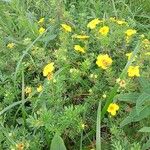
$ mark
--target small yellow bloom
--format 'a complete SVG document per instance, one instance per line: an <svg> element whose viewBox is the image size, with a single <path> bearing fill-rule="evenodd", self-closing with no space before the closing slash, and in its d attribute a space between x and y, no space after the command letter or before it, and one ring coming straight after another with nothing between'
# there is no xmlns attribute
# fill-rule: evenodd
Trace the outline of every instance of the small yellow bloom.
<svg viewBox="0 0 150 150"><path fill-rule="evenodd" d="M141 34L140 37L143 38L146 36L143 34Z"/></svg>
<svg viewBox="0 0 150 150"><path fill-rule="evenodd" d="M102 26L104 27L100 28L99 33L104 36L106 36L107 35L109 31L109 27L107 26Z"/></svg>
<svg viewBox="0 0 150 150"><path fill-rule="evenodd" d="M126 55L128 58L129 61L132 55L132 52L130 53L126 53Z"/></svg>
<svg viewBox="0 0 150 150"><path fill-rule="evenodd" d="M39 33L40 35L44 33L45 32L45 28L41 27L39 30Z"/></svg>
<svg viewBox="0 0 150 150"><path fill-rule="evenodd" d="M30 94L32 92L32 88L28 86L25 88L25 93L28 94Z"/></svg>
<svg viewBox="0 0 150 150"><path fill-rule="evenodd" d="M150 55L150 52L146 52L145 55Z"/></svg>
<svg viewBox="0 0 150 150"><path fill-rule="evenodd" d="M133 29L129 29L124 33L129 37L137 33L137 31Z"/></svg>
<svg viewBox="0 0 150 150"><path fill-rule="evenodd" d="M13 43L9 43L7 46L7 48L11 49L14 48L15 44Z"/></svg>
<svg viewBox="0 0 150 150"><path fill-rule="evenodd" d="M89 89L89 93L92 93L93 92L92 89Z"/></svg>
<svg viewBox="0 0 150 150"><path fill-rule="evenodd" d="M115 17L110 17L109 20L115 22L116 21Z"/></svg>
<svg viewBox="0 0 150 150"><path fill-rule="evenodd" d="M122 25L127 24L127 22L123 20L116 20L116 22L118 25Z"/></svg>
<svg viewBox="0 0 150 150"><path fill-rule="evenodd" d="M111 58L106 54L102 54L98 55L97 59L96 64L103 69L107 69L110 65L111 67L112 62L113 62Z"/></svg>
<svg viewBox="0 0 150 150"><path fill-rule="evenodd" d="M70 32L72 31L72 29L69 25L65 24L61 24L62 27L65 31Z"/></svg>
<svg viewBox="0 0 150 150"><path fill-rule="evenodd" d="M51 73L52 75L52 73L54 69L54 63L53 62L48 64L44 67L43 72L43 76L49 76Z"/></svg>
<svg viewBox="0 0 150 150"><path fill-rule="evenodd" d="M79 45L75 45L74 48L76 51L83 53L85 53L85 49Z"/></svg>
<svg viewBox="0 0 150 150"><path fill-rule="evenodd" d="M95 74L90 74L90 78L95 78L96 80L98 76Z"/></svg>
<svg viewBox="0 0 150 150"><path fill-rule="evenodd" d="M97 27L95 26L101 22L103 21L101 21L97 18L98 19L94 19L87 24L87 28L93 29Z"/></svg>
<svg viewBox="0 0 150 150"><path fill-rule="evenodd" d="M135 77L133 76L139 77L140 76L139 71L139 66L129 66L128 71L127 70L128 74L129 77Z"/></svg>
<svg viewBox="0 0 150 150"><path fill-rule="evenodd" d="M132 55L132 52L128 53L126 53L126 55L128 58L128 60L130 60ZM137 59L137 57L136 55L135 58L133 60L134 62L136 57Z"/></svg>
<svg viewBox="0 0 150 150"><path fill-rule="evenodd" d="M119 86L122 88L125 88L126 84L125 80L118 78L117 80L116 78L116 83L120 85Z"/></svg>
<svg viewBox="0 0 150 150"><path fill-rule="evenodd" d="M147 39L145 39L141 42L144 44L150 44L150 41Z"/></svg>
<svg viewBox="0 0 150 150"><path fill-rule="evenodd" d="M58 81L55 79L53 79L53 83L56 83Z"/></svg>
<svg viewBox="0 0 150 150"><path fill-rule="evenodd" d="M18 143L20 144L16 144L16 146L17 150L24 150L25 145L22 143Z"/></svg>
<svg viewBox="0 0 150 150"><path fill-rule="evenodd" d="M107 111L113 116L117 115L116 114L116 110L117 112L119 110L119 106L115 103L111 103L108 108Z"/></svg>
<svg viewBox="0 0 150 150"><path fill-rule="evenodd" d="M88 39L90 37L86 35L75 35L72 37L79 39Z"/></svg>
<svg viewBox="0 0 150 150"><path fill-rule="evenodd" d="M53 79L53 73L49 73L47 76L48 81L49 80Z"/></svg>
<svg viewBox="0 0 150 150"><path fill-rule="evenodd" d="M42 85L39 85L37 88L37 92L41 92L43 89Z"/></svg>
<svg viewBox="0 0 150 150"><path fill-rule="evenodd" d="M45 19L43 18L42 18L38 21L38 25L39 24L43 23Z"/></svg>
<svg viewBox="0 0 150 150"><path fill-rule="evenodd" d="M82 129L85 129L85 124L83 124L81 125Z"/></svg>
<svg viewBox="0 0 150 150"><path fill-rule="evenodd" d="M108 95L104 94L102 96L105 100L107 96Z"/></svg>

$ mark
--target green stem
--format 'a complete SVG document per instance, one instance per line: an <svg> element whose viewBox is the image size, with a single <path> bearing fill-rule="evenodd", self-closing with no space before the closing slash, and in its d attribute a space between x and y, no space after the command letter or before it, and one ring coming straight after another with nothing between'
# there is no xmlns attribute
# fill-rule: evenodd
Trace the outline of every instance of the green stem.
<svg viewBox="0 0 150 150"><path fill-rule="evenodd" d="M80 150L82 150L82 146L83 136L83 129L81 132L80 145Z"/></svg>
<svg viewBox="0 0 150 150"><path fill-rule="evenodd" d="M22 99L21 101L14 102L14 103L6 107L1 111L0 112L0 116L7 111L16 106L22 103Z"/></svg>
<svg viewBox="0 0 150 150"><path fill-rule="evenodd" d="M101 118L102 120L106 112L108 107L110 104L111 102L112 104L113 99L117 93L119 86L120 85L116 84L110 93L110 95L107 100L102 110ZM140 48L140 41L139 41L136 46L133 52L132 53L130 60L128 61L119 78L121 79L125 78L127 71L129 67L132 63Z"/></svg>
<svg viewBox="0 0 150 150"><path fill-rule="evenodd" d="M100 100L97 112L97 120L96 133L96 150L101 150L101 102Z"/></svg>
<svg viewBox="0 0 150 150"><path fill-rule="evenodd" d="M20 104L21 104L21 108L22 106L22 100L15 102L12 104L6 107L1 111L0 112L0 116L12 108ZM30 98L36 94L36 92L34 92L31 96L25 99L24 102L25 103L30 100Z"/></svg>
<svg viewBox="0 0 150 150"><path fill-rule="evenodd" d="M24 71L22 69L22 115L24 123L24 126L26 126L26 113L24 104L25 102L25 96L24 91L25 91L24 78Z"/></svg>

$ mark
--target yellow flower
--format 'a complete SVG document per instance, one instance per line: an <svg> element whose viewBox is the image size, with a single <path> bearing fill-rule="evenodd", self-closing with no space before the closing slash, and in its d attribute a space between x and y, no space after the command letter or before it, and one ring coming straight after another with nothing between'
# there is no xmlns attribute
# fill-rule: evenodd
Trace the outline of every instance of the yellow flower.
<svg viewBox="0 0 150 150"><path fill-rule="evenodd" d="M129 37L137 33L137 31L132 29L129 29L124 33Z"/></svg>
<svg viewBox="0 0 150 150"><path fill-rule="evenodd" d="M126 84L126 81L122 79L118 78L117 80L116 78L116 83L120 85L119 86L122 88L125 88Z"/></svg>
<svg viewBox="0 0 150 150"><path fill-rule="evenodd" d="M47 76L47 79L50 80L53 78L53 73L49 73Z"/></svg>
<svg viewBox="0 0 150 150"><path fill-rule="evenodd" d="M112 61L112 59L106 54L101 54L99 55L98 55L97 59L96 64L103 69L107 69L110 65L111 67Z"/></svg>
<svg viewBox="0 0 150 150"><path fill-rule="evenodd" d="M115 22L116 21L115 17L110 17L109 20Z"/></svg>
<svg viewBox="0 0 150 150"><path fill-rule="evenodd" d="M145 55L150 55L150 52L146 52Z"/></svg>
<svg viewBox="0 0 150 150"><path fill-rule="evenodd" d="M40 35L44 33L45 32L45 28L41 27L39 30L39 33Z"/></svg>
<svg viewBox="0 0 150 150"><path fill-rule="evenodd" d="M128 74L129 77L135 77L133 76L139 77L140 76L139 71L139 66L129 66L128 71L127 70Z"/></svg>
<svg viewBox="0 0 150 150"><path fill-rule="evenodd" d="M23 143L20 143L16 144L16 146L17 150L24 150L25 145Z"/></svg>
<svg viewBox="0 0 150 150"><path fill-rule="evenodd" d="M105 100L107 96L108 95L104 94L102 96Z"/></svg>
<svg viewBox="0 0 150 150"><path fill-rule="evenodd" d="M119 25L127 24L127 22L123 20L116 20L116 23Z"/></svg>
<svg viewBox="0 0 150 150"><path fill-rule="evenodd" d="M72 31L72 29L69 25L65 24L61 24L62 27L65 31L70 32Z"/></svg>
<svg viewBox="0 0 150 150"><path fill-rule="evenodd" d="M38 24L40 24L44 22L44 18L41 18L38 22Z"/></svg>
<svg viewBox="0 0 150 150"><path fill-rule="evenodd" d="M119 110L119 106L115 103L111 103L108 108L107 111L113 116L117 115L116 114L116 111Z"/></svg>
<svg viewBox="0 0 150 150"><path fill-rule="evenodd" d="M86 35L75 35L72 37L79 39L88 39L90 37Z"/></svg>
<svg viewBox="0 0 150 150"><path fill-rule="evenodd" d="M143 34L141 34L140 37L143 38L146 36Z"/></svg>
<svg viewBox="0 0 150 150"><path fill-rule="evenodd" d="M144 44L150 44L150 41L147 39L145 39L141 42Z"/></svg>
<svg viewBox="0 0 150 150"><path fill-rule="evenodd" d="M25 88L25 93L28 94L30 94L32 92L32 88L28 86Z"/></svg>
<svg viewBox="0 0 150 150"><path fill-rule="evenodd" d="M75 45L74 48L76 51L83 53L85 53L85 49L79 45Z"/></svg>
<svg viewBox="0 0 150 150"><path fill-rule="evenodd" d="M126 55L128 58L128 60L130 60L132 53L133 52L129 53L126 53Z"/></svg>
<svg viewBox="0 0 150 150"><path fill-rule="evenodd" d="M39 85L37 88L37 92L41 92L43 89L42 85Z"/></svg>
<svg viewBox="0 0 150 150"><path fill-rule="evenodd" d="M43 72L43 76L50 76L52 73L54 69L54 63L53 62L48 64L44 67Z"/></svg>
<svg viewBox="0 0 150 150"><path fill-rule="evenodd" d="M9 43L7 46L7 48L11 48L10 49L14 48L15 44L13 43Z"/></svg>
<svg viewBox="0 0 150 150"><path fill-rule="evenodd" d="M132 52L128 53L126 53L126 55L128 58L128 60L130 60L132 55ZM135 58L132 60L135 61L136 55Z"/></svg>
<svg viewBox="0 0 150 150"><path fill-rule="evenodd" d="M85 126L85 124L81 124L82 129L85 129L86 124Z"/></svg>
<svg viewBox="0 0 150 150"><path fill-rule="evenodd" d="M94 19L87 24L87 28L93 29L97 27L95 26L101 22L103 21L101 21L97 18L98 19Z"/></svg>
<svg viewBox="0 0 150 150"><path fill-rule="evenodd" d="M109 27L107 26L102 26L104 27L100 28L99 33L102 35L106 36L107 35L109 31Z"/></svg>

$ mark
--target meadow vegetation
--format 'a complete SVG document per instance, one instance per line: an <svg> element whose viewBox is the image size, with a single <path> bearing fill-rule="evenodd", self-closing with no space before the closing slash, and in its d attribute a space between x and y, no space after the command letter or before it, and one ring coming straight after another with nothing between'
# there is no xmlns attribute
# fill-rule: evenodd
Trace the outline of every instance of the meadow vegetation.
<svg viewBox="0 0 150 150"><path fill-rule="evenodd" d="M150 9L149 0L1 0L0 3L0 150L146 150L150 149L150 64Z"/></svg>

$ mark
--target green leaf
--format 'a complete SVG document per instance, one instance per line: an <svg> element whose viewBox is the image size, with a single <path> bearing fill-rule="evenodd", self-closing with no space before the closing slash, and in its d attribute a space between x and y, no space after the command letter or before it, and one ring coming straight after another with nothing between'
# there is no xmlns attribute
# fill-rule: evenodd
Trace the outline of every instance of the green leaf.
<svg viewBox="0 0 150 150"><path fill-rule="evenodd" d="M67 150L64 143L63 139L56 133L53 138L51 143L51 147L50 150Z"/></svg>
<svg viewBox="0 0 150 150"><path fill-rule="evenodd" d="M139 114L143 107L142 105L146 102L150 101L150 94L144 93L142 93L138 98L136 104L136 110L138 114Z"/></svg>
<svg viewBox="0 0 150 150"><path fill-rule="evenodd" d="M132 103L136 103L137 100L140 94L140 93L135 92L133 93L120 94L116 96L116 99L120 101L128 102Z"/></svg>
<svg viewBox="0 0 150 150"><path fill-rule="evenodd" d="M142 88L143 91L144 89L144 91L148 89L146 88L150 88L150 81L146 78L144 78L140 77L139 80L139 82Z"/></svg>
<svg viewBox="0 0 150 150"><path fill-rule="evenodd" d="M139 114L137 112L135 107L130 113L129 116L124 119L120 124L121 128L122 127L132 122L136 122L141 120L150 116L150 106L147 106L143 107L143 108Z"/></svg>
<svg viewBox="0 0 150 150"><path fill-rule="evenodd" d="M150 138L144 145L143 143L142 150L148 150L150 147Z"/></svg>
<svg viewBox="0 0 150 150"><path fill-rule="evenodd" d="M51 34L53 35L48 35L39 40L39 41L48 42L55 39L57 36L56 34Z"/></svg>
<svg viewBox="0 0 150 150"><path fill-rule="evenodd" d="M139 132L144 132L145 133L146 132L150 132L150 127L144 127L140 129Z"/></svg>

